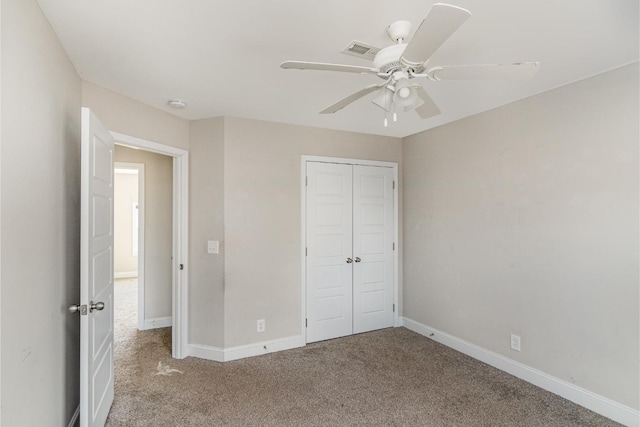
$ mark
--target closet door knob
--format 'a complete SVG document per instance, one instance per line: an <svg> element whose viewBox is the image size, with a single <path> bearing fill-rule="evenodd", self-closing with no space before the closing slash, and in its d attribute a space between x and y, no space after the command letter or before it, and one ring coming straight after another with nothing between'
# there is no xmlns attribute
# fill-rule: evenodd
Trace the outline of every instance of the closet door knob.
<svg viewBox="0 0 640 427"><path fill-rule="evenodd" d="M104 309L105 305L103 302L99 302L95 303L93 301L90 303L89 310L91 312L93 312L95 310L100 311Z"/></svg>
<svg viewBox="0 0 640 427"><path fill-rule="evenodd" d="M353 262L352 258L347 258L346 260L346 264L347 263L349 264Z"/></svg>
<svg viewBox="0 0 640 427"><path fill-rule="evenodd" d="M356 257L355 260L356 264L357 263L361 262L361 258L360 257Z"/></svg>

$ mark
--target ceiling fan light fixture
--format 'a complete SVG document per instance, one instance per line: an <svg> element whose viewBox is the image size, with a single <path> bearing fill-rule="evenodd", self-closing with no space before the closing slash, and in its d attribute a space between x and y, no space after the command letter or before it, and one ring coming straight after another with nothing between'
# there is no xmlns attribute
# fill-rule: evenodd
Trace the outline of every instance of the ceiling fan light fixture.
<svg viewBox="0 0 640 427"><path fill-rule="evenodd" d="M405 87L400 88L398 91L398 96L403 99L409 98L411 94L411 90L410 88L405 86Z"/></svg>
<svg viewBox="0 0 640 427"><path fill-rule="evenodd" d="M415 104L413 104L409 106L403 107L403 111L406 112L408 112L416 109L417 108L418 108L424 104L424 101L418 97L414 103Z"/></svg>
<svg viewBox="0 0 640 427"><path fill-rule="evenodd" d="M381 88L378 95L371 101L376 105L384 110L388 112L391 110L393 102L393 96L394 94L392 89L388 86L383 86L385 87Z"/></svg>
<svg viewBox="0 0 640 427"><path fill-rule="evenodd" d="M399 80L398 80L395 86L395 92L393 98L394 104L400 107L413 107L417 100L418 99L417 92L412 86L408 79L404 78Z"/></svg>

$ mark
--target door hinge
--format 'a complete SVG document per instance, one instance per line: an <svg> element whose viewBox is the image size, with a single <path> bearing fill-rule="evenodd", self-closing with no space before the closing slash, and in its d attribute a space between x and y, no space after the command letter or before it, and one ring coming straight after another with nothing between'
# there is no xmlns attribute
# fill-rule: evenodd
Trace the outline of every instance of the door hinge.
<svg viewBox="0 0 640 427"><path fill-rule="evenodd" d="M394 179L392 186L393 189L395 189L395 181Z"/></svg>
<svg viewBox="0 0 640 427"><path fill-rule="evenodd" d="M308 256L308 249L309 248L305 247L305 256Z"/></svg>
<svg viewBox="0 0 640 427"><path fill-rule="evenodd" d="M305 319L305 327L308 327L308 319Z"/></svg>
<svg viewBox="0 0 640 427"><path fill-rule="evenodd" d="M395 242L393 242L392 245L392 250L396 251L395 250Z"/></svg>
<svg viewBox="0 0 640 427"><path fill-rule="evenodd" d="M395 312L395 302L393 305L393 312Z"/></svg>
<svg viewBox="0 0 640 427"><path fill-rule="evenodd" d="M308 176L305 176L305 186L308 186Z"/></svg>
<svg viewBox="0 0 640 427"><path fill-rule="evenodd" d="M183 264L179 264L179 268L180 270L184 270L184 265Z"/></svg>

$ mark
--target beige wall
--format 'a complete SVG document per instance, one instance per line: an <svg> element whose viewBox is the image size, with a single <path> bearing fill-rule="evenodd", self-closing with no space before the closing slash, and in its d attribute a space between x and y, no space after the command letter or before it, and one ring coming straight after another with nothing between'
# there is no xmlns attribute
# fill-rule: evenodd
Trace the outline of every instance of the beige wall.
<svg viewBox="0 0 640 427"><path fill-rule="evenodd" d="M638 63L404 139L405 225L404 316L463 339L628 406L638 408L639 315L638 166L639 151ZM522 353L509 350L511 332L522 336Z"/></svg>
<svg viewBox="0 0 640 427"><path fill-rule="evenodd" d="M190 122L190 170L189 230L189 343L224 348L224 256L225 252L224 227L224 118L215 118ZM207 240L218 240L220 244L220 254L208 254L207 249Z"/></svg>
<svg viewBox="0 0 640 427"><path fill-rule="evenodd" d="M154 142L184 149L188 149L189 143L189 122L176 116L88 82L82 81L82 105L91 109L105 126L110 131L149 140Z"/></svg>
<svg viewBox="0 0 640 427"><path fill-rule="evenodd" d="M138 268L138 256L133 254L133 203L138 203L138 174L114 173L114 273L128 273L137 272Z"/></svg>
<svg viewBox="0 0 640 427"><path fill-rule="evenodd" d="M173 171L173 158L163 155L116 145L114 158L116 162L141 163L145 165L145 175L144 224L145 228L144 249L144 266L145 320L172 316L172 247Z"/></svg>
<svg viewBox="0 0 640 427"><path fill-rule="evenodd" d="M294 336L301 335L301 281L300 258L301 236L300 162L302 155L313 155L401 162L401 140L392 138L234 118L215 118L191 122L190 155L190 332L189 343L217 347L229 347ZM207 254L206 248L207 240L221 241L220 255ZM266 319L266 333L256 334L256 319Z"/></svg>
<svg viewBox="0 0 640 427"><path fill-rule="evenodd" d="M311 155L402 162L401 139L235 118L224 118L224 158L225 316L225 346L230 347L302 334L301 315L301 196L300 192L301 166L301 155ZM256 328L256 319L266 319L266 332L258 334Z"/></svg>
<svg viewBox="0 0 640 427"><path fill-rule="evenodd" d="M79 403L79 317L68 313L67 306L79 302L80 154L80 127L81 81L35 0L2 0L1 33L2 140L1 179L2 210L1 214L2 316L0 320L2 342L1 425L8 426L68 425Z"/></svg>

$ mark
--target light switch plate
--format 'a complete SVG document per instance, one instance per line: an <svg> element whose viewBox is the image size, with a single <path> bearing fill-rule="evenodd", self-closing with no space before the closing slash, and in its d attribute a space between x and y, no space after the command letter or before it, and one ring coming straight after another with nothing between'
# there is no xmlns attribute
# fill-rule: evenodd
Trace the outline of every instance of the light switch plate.
<svg viewBox="0 0 640 427"><path fill-rule="evenodd" d="M218 254L219 252L219 241L217 241L209 240L208 242L207 249L208 253L213 254Z"/></svg>

